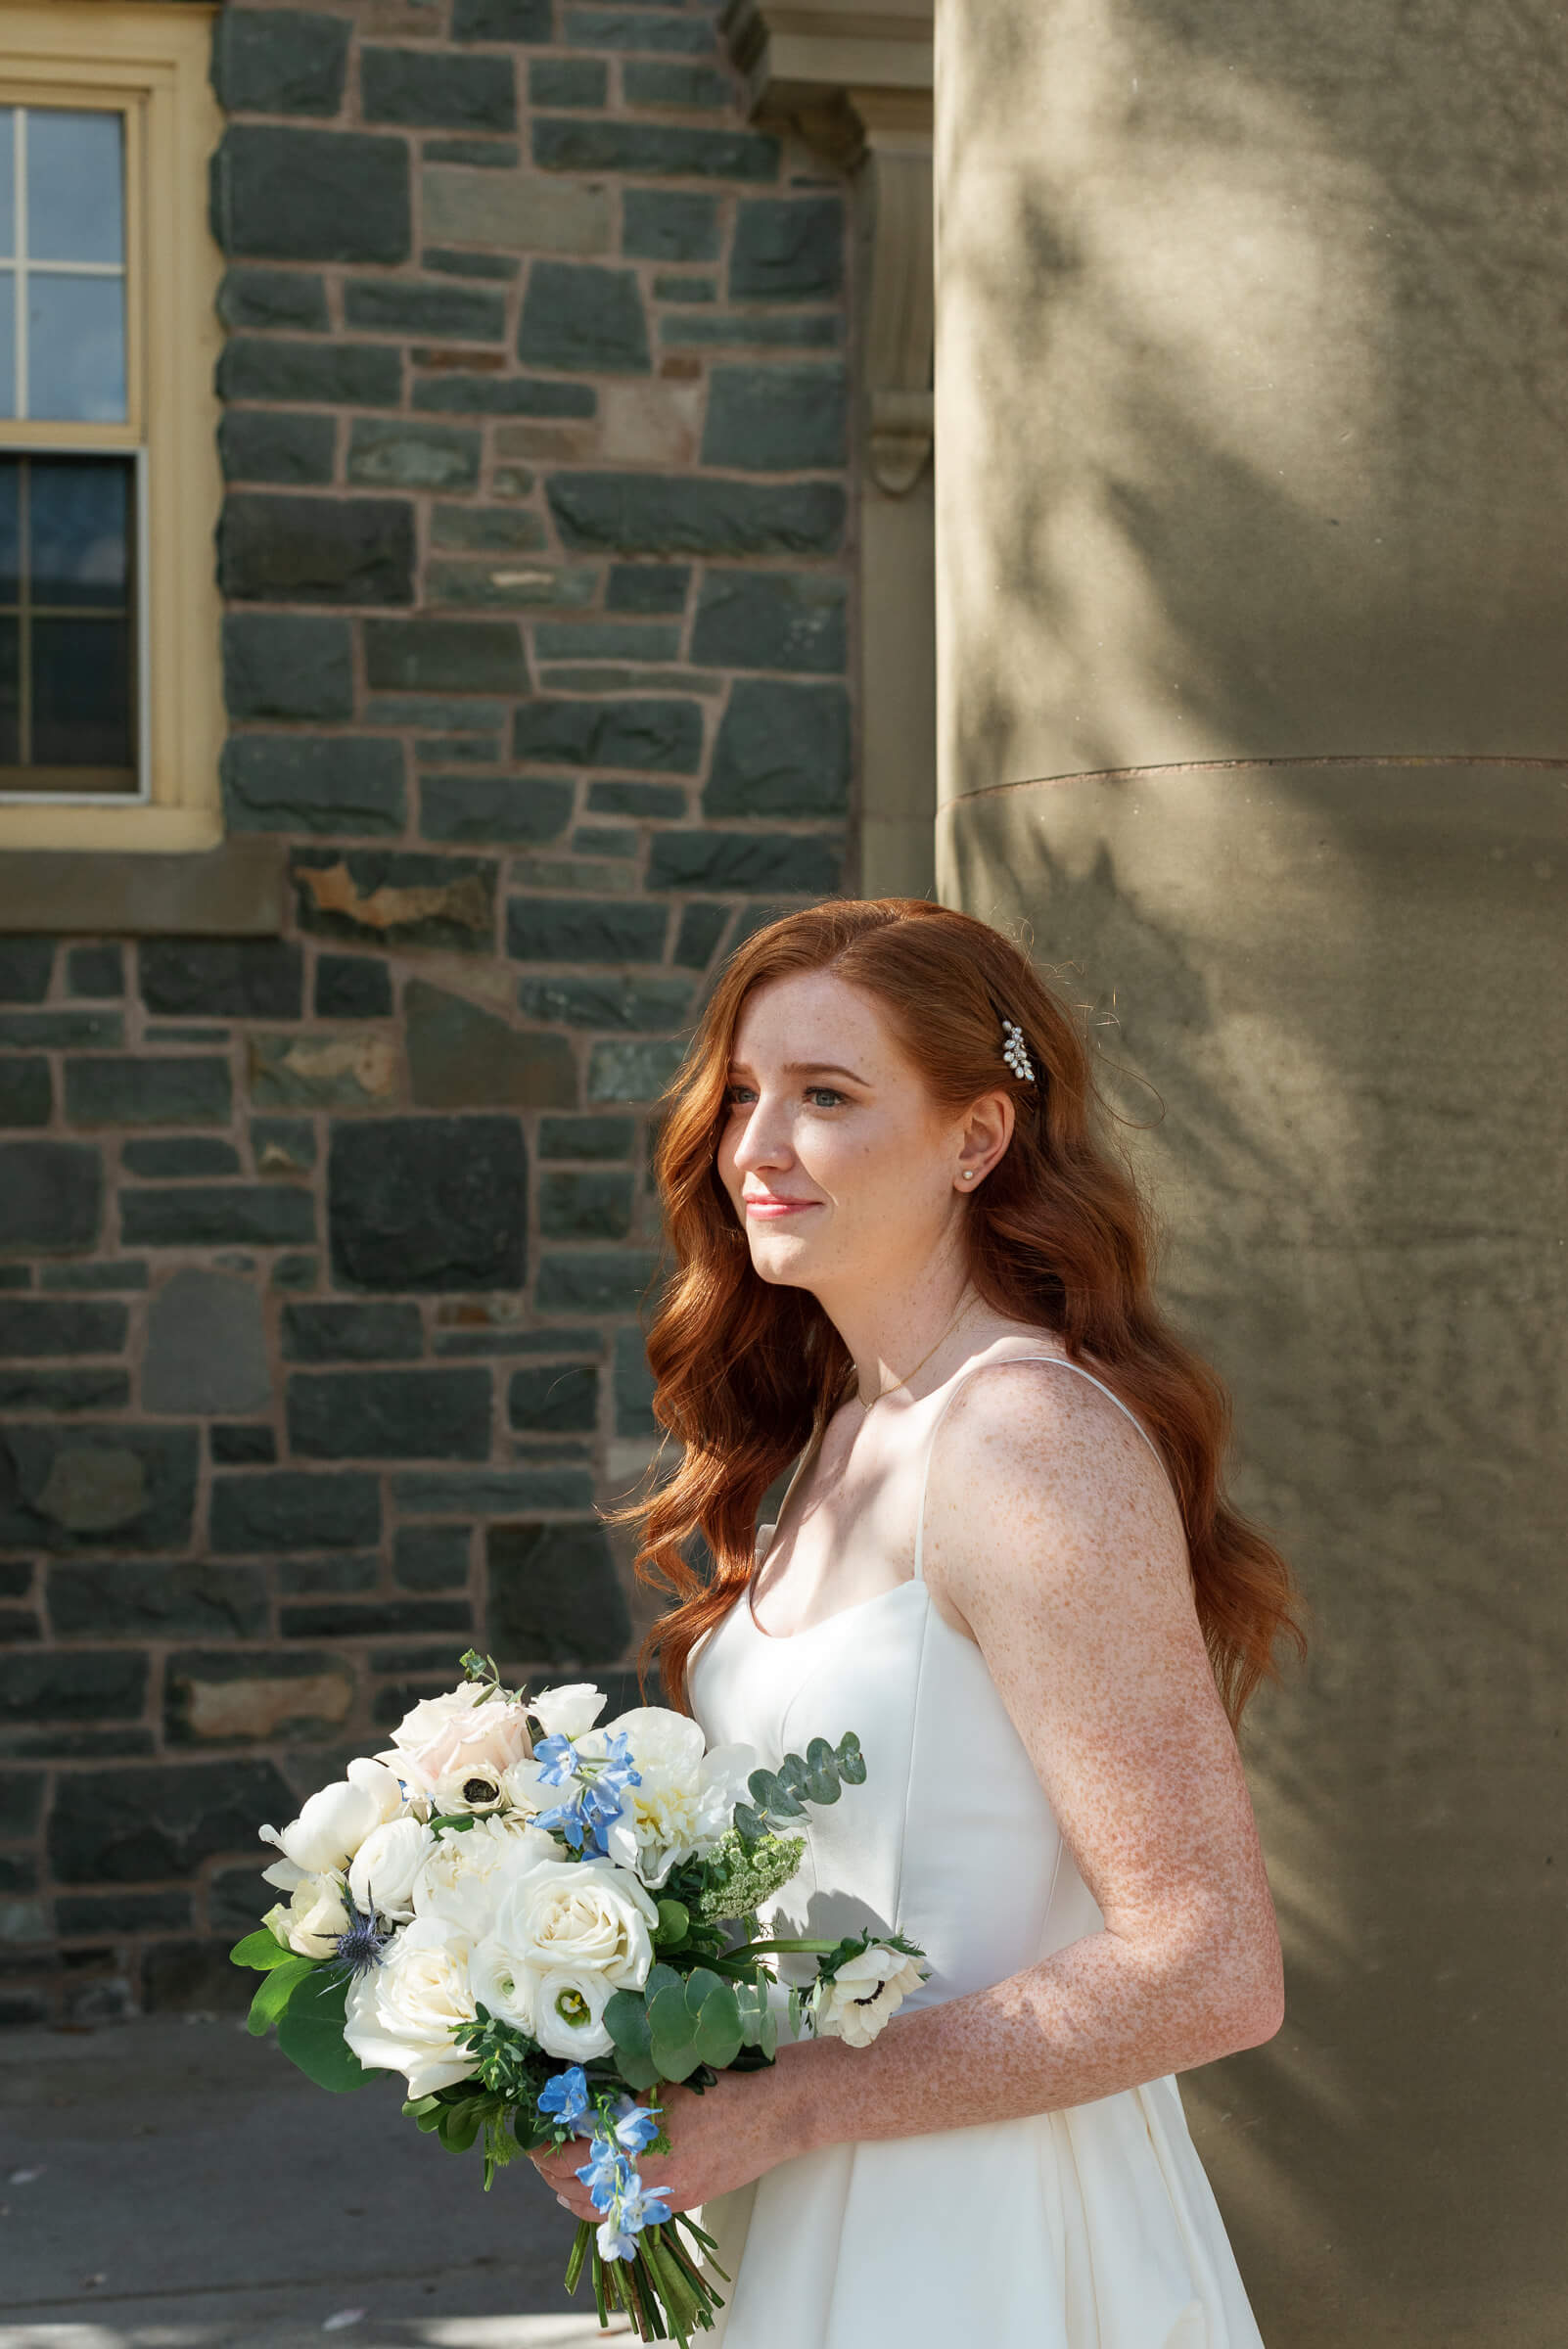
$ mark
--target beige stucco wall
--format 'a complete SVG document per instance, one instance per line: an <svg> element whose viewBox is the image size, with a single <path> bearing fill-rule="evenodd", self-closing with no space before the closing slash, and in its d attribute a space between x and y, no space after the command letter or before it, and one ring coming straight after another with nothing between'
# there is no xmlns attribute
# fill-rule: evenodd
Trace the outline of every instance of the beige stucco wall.
<svg viewBox="0 0 1568 2349"><path fill-rule="evenodd" d="M1164 1211L1170 1301L1234 1384L1243 1496L1286 1540L1316 1618L1311 1667L1258 1706L1246 1746L1286 1941L1291 2016L1271 2047L1187 2082L1187 2100L1272 2349L1554 2349L1567 2335L1564 1936L1564 1331L1568 839L1568 36L1556 10L1408 10L1390 0L1136 7L1109 0L942 0L938 24L939 878L945 898L1028 933L1097 1024L1107 1082Z"/></svg>

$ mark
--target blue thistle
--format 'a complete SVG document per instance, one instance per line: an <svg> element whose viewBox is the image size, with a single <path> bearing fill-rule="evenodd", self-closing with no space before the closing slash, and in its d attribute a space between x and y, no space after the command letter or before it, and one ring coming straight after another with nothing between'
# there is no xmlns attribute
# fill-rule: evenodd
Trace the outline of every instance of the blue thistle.
<svg viewBox="0 0 1568 2349"><path fill-rule="evenodd" d="M355 1975L367 1972L380 1963L383 1951L392 1935L378 1931L374 1913L361 1912L350 1902L349 1912L352 1920L349 1930L338 1939L338 1956Z"/></svg>

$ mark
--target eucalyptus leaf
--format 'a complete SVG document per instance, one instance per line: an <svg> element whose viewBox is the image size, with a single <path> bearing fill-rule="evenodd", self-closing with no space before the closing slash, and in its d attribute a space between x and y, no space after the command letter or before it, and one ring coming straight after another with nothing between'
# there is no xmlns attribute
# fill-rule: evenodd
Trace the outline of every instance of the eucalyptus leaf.
<svg viewBox="0 0 1568 2349"><path fill-rule="evenodd" d="M838 1769L845 1784L857 1785L865 1782L866 1767L857 1736L852 1731L847 1731L841 1738L837 1752Z"/></svg>
<svg viewBox="0 0 1568 2349"><path fill-rule="evenodd" d="M619 2053L646 2058L650 2046L650 2031L647 2005L643 1995L635 1991L622 1990L612 1995L605 2006L603 2019Z"/></svg>
<svg viewBox="0 0 1568 2349"><path fill-rule="evenodd" d="M714 1987L703 2000L695 2021L694 2044L702 2060L713 2065L715 2070L725 2070L733 2061L742 2044L742 2028L734 1988L713 1977Z"/></svg>

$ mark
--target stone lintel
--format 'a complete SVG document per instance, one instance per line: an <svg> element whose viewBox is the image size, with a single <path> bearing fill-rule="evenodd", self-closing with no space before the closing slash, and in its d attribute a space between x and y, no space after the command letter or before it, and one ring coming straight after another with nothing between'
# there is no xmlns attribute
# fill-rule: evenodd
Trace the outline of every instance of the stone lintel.
<svg viewBox="0 0 1568 2349"><path fill-rule="evenodd" d="M18 851L0 857L0 934L247 937L276 936L282 931L285 902L285 853L280 842L247 839L226 840L214 849L193 853L42 851Z"/></svg>

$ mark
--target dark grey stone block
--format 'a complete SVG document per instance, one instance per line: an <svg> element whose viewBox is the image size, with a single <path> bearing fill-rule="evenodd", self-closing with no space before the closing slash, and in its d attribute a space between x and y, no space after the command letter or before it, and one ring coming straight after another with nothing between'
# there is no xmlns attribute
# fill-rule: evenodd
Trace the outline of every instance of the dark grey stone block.
<svg viewBox="0 0 1568 2349"><path fill-rule="evenodd" d="M679 786L655 784L625 780L590 783L586 797L589 812L639 818L679 819L687 810L687 796Z"/></svg>
<svg viewBox="0 0 1568 2349"><path fill-rule="evenodd" d="M428 270L456 276L496 281L511 280L521 273L521 261L513 255L479 252L467 252L438 248L425 248L420 254L421 266Z"/></svg>
<svg viewBox="0 0 1568 2349"><path fill-rule="evenodd" d="M550 0L454 0L451 23L451 38L464 41L537 43L548 42L552 36L552 14Z"/></svg>
<svg viewBox="0 0 1568 2349"><path fill-rule="evenodd" d="M191 1924L192 1905L190 1893L175 1891L138 1892L130 1891L119 1893L59 1896L55 1902L56 1929L65 1940L101 1934L136 1933L152 1929L183 1930ZM265 1901L257 1900L248 1916L252 1926L261 1911Z"/></svg>
<svg viewBox="0 0 1568 2349"><path fill-rule="evenodd" d="M416 381L412 402L416 410L459 414L551 418L584 418L597 413L597 394L592 386L492 375L439 372Z"/></svg>
<svg viewBox="0 0 1568 2349"><path fill-rule="evenodd" d="M585 1116L545 1118L540 1125L538 1149L541 1160L624 1160L630 1155L635 1135L634 1122L629 1118Z"/></svg>
<svg viewBox="0 0 1568 2349"><path fill-rule="evenodd" d="M0 1358L12 1359L119 1353L124 1348L128 1329L128 1309L120 1303L54 1300L0 1295Z"/></svg>
<svg viewBox="0 0 1568 2349"><path fill-rule="evenodd" d="M318 1258L309 1254L285 1254L274 1260L269 1285L280 1292L312 1291L320 1285L320 1263Z"/></svg>
<svg viewBox="0 0 1568 2349"><path fill-rule="evenodd" d="M545 492L566 548L576 552L800 555L836 553L842 543L846 512L845 492L839 484L826 483L776 484L646 474L562 472L552 475Z"/></svg>
<svg viewBox="0 0 1568 2349"><path fill-rule="evenodd" d="M695 774L702 759L703 709L697 700L655 699L565 700L536 699L520 705L514 716L513 753L519 759L580 765Z"/></svg>
<svg viewBox="0 0 1568 2349"><path fill-rule="evenodd" d="M67 1551L86 1547L157 1551L182 1548L189 1539L199 1463L199 1442L194 1429L154 1429L131 1425L98 1427L13 1423L0 1432L0 1546Z"/></svg>
<svg viewBox="0 0 1568 2349"><path fill-rule="evenodd" d="M361 955L349 956L322 952L317 959L314 994L315 1011L319 1017L362 1019L389 1017L392 1009L392 978L385 962Z"/></svg>
<svg viewBox="0 0 1568 2349"><path fill-rule="evenodd" d="M280 1559L272 1572L279 1592L296 1596L336 1595L378 1589L381 1579L381 1561L375 1553L344 1553L317 1558Z"/></svg>
<svg viewBox="0 0 1568 2349"><path fill-rule="evenodd" d="M672 61L627 61L623 68L623 94L630 107L686 111L725 108L735 103L735 86L726 76L711 67Z"/></svg>
<svg viewBox="0 0 1568 2349"><path fill-rule="evenodd" d="M550 962L657 962L662 959L668 925L668 907L645 900L614 899L601 900L520 897L509 899L506 908L506 952L515 959Z"/></svg>
<svg viewBox="0 0 1568 2349"><path fill-rule="evenodd" d="M333 479L336 419L329 415L295 415L228 409L219 423L219 451L225 480L305 485L328 483Z"/></svg>
<svg viewBox="0 0 1568 2349"><path fill-rule="evenodd" d="M335 1276L347 1285L374 1289L476 1291L523 1285L528 1161L521 1126L515 1117L466 1118L423 1117L337 1124L332 1132L328 1180L332 1255Z"/></svg>
<svg viewBox="0 0 1568 2349"><path fill-rule="evenodd" d="M65 1884L133 1883L195 1875L206 1862L220 1852L250 1853L260 1821L288 1821L298 1810L293 1790L271 1762L235 1760L62 1773L48 1834L50 1860L56 1879Z"/></svg>
<svg viewBox="0 0 1568 2349"><path fill-rule="evenodd" d="M33 1369L0 1372L0 1414L15 1415L123 1409L129 1400L129 1374L122 1369L96 1366L82 1369Z"/></svg>
<svg viewBox="0 0 1568 2349"><path fill-rule="evenodd" d="M214 1480L210 1510L210 1542L213 1551L226 1555L368 1547L380 1542L381 1520L378 1479L372 1474L272 1470L252 1474L237 1473Z"/></svg>
<svg viewBox="0 0 1568 2349"><path fill-rule="evenodd" d="M292 860L300 924L304 929L336 939L367 944L367 934L381 946L423 945L472 953L489 952L493 940L496 864L472 857L440 857L391 852L351 851L329 857L329 852L299 852ZM332 874L332 884L311 877Z"/></svg>
<svg viewBox="0 0 1568 2349"><path fill-rule="evenodd" d="M833 300L841 294L844 276L845 209L839 197L747 198L738 205L727 290L731 299Z"/></svg>
<svg viewBox="0 0 1568 2349"><path fill-rule="evenodd" d="M239 493L227 497L218 534L219 581L224 593L240 601L388 605L409 604L414 600L415 542L412 506L401 500L362 498L333 500Z"/></svg>
<svg viewBox="0 0 1568 2349"><path fill-rule="evenodd" d="M542 1237L565 1239L623 1239L629 1235L632 1220L632 1176L626 1172L600 1171L589 1173L553 1172L542 1174L539 1181L539 1226Z"/></svg>
<svg viewBox="0 0 1568 2349"><path fill-rule="evenodd" d="M346 18L295 10L260 11L230 7L223 9L214 27L211 78L221 105L230 113L248 112L331 116L339 112L345 87L351 24Z"/></svg>
<svg viewBox="0 0 1568 2349"><path fill-rule="evenodd" d="M282 1351L285 1361L312 1363L341 1361L379 1362L417 1360L424 1354L424 1329L419 1308L412 1303L291 1302L282 1309Z"/></svg>
<svg viewBox="0 0 1568 2349"><path fill-rule="evenodd" d="M432 514L432 547L467 552L539 552L549 545L542 518L530 509L511 509L470 505L437 505Z"/></svg>
<svg viewBox="0 0 1568 2349"><path fill-rule="evenodd" d="M395 349L330 340L302 341L238 336L226 343L217 367L217 388L220 397L231 401L325 402L364 406L396 406L402 392L402 355Z"/></svg>
<svg viewBox="0 0 1568 2349"><path fill-rule="evenodd" d="M623 52L670 52L706 56L712 55L715 47L714 19L706 12L649 14L643 6L635 5L624 8L576 7L566 11L565 39L570 46Z"/></svg>
<svg viewBox="0 0 1568 2349"><path fill-rule="evenodd" d="M422 146L422 161L431 163L449 163L472 167L507 170L515 168L521 161L521 149L515 140L491 137L426 138Z"/></svg>
<svg viewBox="0 0 1568 2349"><path fill-rule="evenodd" d="M232 1107L229 1068L225 1059L191 1054L161 1058L129 1055L73 1057L65 1063L67 1116L72 1124L94 1126L227 1123Z"/></svg>
<svg viewBox="0 0 1568 2349"><path fill-rule="evenodd" d="M519 992L519 1006L529 1018L570 1026L603 1030L667 1030L680 1026L689 1013L691 986L685 979L596 977L557 977L523 980Z"/></svg>
<svg viewBox="0 0 1568 2349"><path fill-rule="evenodd" d="M661 1431L652 1410L655 1382L647 1360L641 1333L635 1328L622 1328L616 1332L613 1376L615 1430L618 1437L657 1437Z"/></svg>
<svg viewBox="0 0 1568 2349"><path fill-rule="evenodd" d="M223 623L224 692L231 718L338 721L351 717L353 707L352 642L349 622L326 616L256 612L226 613Z"/></svg>
<svg viewBox="0 0 1568 2349"><path fill-rule="evenodd" d="M844 687L740 678L734 686L719 731L703 808L715 816L837 814L847 808L852 762L850 703Z"/></svg>
<svg viewBox="0 0 1568 2349"><path fill-rule="evenodd" d="M627 188L623 194L623 249L628 256L664 261L703 261L716 259L719 249L717 201L714 196L669 191Z"/></svg>
<svg viewBox="0 0 1568 2349"><path fill-rule="evenodd" d="M711 569L704 579L694 623L691 658L697 666L838 674L847 668L847 580L818 574L750 573Z"/></svg>
<svg viewBox="0 0 1568 2349"><path fill-rule="evenodd" d="M828 349L837 347L843 339L839 311L721 312L700 309L667 313L660 326L661 342L667 348L750 349Z"/></svg>
<svg viewBox="0 0 1568 2349"><path fill-rule="evenodd" d="M213 1136L180 1135L146 1139L132 1139L121 1145L121 1171L144 1179L186 1179L238 1174L241 1171L240 1155L231 1143Z"/></svg>
<svg viewBox="0 0 1568 2349"><path fill-rule="evenodd" d="M614 1041L594 1043L589 1058L587 1096L590 1101L652 1101L662 1094L685 1057L686 1046L681 1041Z"/></svg>
<svg viewBox="0 0 1568 2349"><path fill-rule="evenodd" d="M286 1606L280 1609L280 1628L285 1637L318 1638L335 1637L354 1638L431 1633L466 1634L473 1629L472 1609L466 1599L427 1597L356 1601L348 1599L324 1601L311 1605Z"/></svg>
<svg viewBox="0 0 1568 2349"><path fill-rule="evenodd" d="M313 271L234 267L226 271L220 286L216 304L220 318L231 330L257 329L268 331L291 329L326 333L330 326L324 277Z"/></svg>
<svg viewBox="0 0 1568 2349"><path fill-rule="evenodd" d="M691 575L690 566L655 564L616 564L610 569L606 601L609 612L657 616L674 616L683 613Z"/></svg>
<svg viewBox="0 0 1568 2349"><path fill-rule="evenodd" d="M576 1066L568 1040L560 1036L521 1032L490 1011L422 981L409 981L403 994L411 1095L416 1105L430 1109L574 1106L578 1096Z"/></svg>
<svg viewBox="0 0 1568 2349"><path fill-rule="evenodd" d="M614 1662L631 1639L630 1616L607 1537L601 1527L541 1524L491 1526L486 1535L487 1604L486 1625L489 1645L503 1659L550 1664Z"/></svg>
<svg viewBox="0 0 1568 2349"><path fill-rule="evenodd" d="M414 1471L394 1479L394 1499L398 1509L411 1516L455 1516L479 1520L537 1513L587 1510L593 1506L593 1480L590 1468L553 1466L505 1469Z"/></svg>
<svg viewBox="0 0 1568 2349"><path fill-rule="evenodd" d="M601 61L587 59L536 59L530 62L529 76L529 100L533 108L577 108L602 109L607 103L608 66Z"/></svg>
<svg viewBox="0 0 1568 2349"><path fill-rule="evenodd" d="M276 1437L271 1427L263 1424L227 1424L213 1423L208 1430L209 1451L214 1465L254 1465L272 1463L277 1457Z"/></svg>
<svg viewBox="0 0 1568 2349"><path fill-rule="evenodd" d="M0 1249L6 1252L78 1250L91 1247L97 1239L102 1214L103 1171L100 1153L90 1145L56 1141L0 1142Z"/></svg>
<svg viewBox="0 0 1568 2349"><path fill-rule="evenodd" d="M439 1526L400 1527L394 1540L393 1564L394 1580L407 1590L430 1593L466 1589L469 1577L470 1535L467 1526Z"/></svg>
<svg viewBox="0 0 1568 2349"><path fill-rule="evenodd" d="M316 1163L315 1128L309 1118L258 1117L250 1121L250 1135L253 1158L258 1174L285 1174L309 1173Z"/></svg>
<svg viewBox="0 0 1568 2349"><path fill-rule="evenodd" d="M508 1389L508 1418L510 1426L521 1432L556 1433L590 1432L597 1426L598 1399L598 1371L589 1364L560 1363L526 1367L513 1372Z"/></svg>
<svg viewBox="0 0 1568 2349"><path fill-rule="evenodd" d="M536 1303L542 1313L637 1313L660 1267L657 1251L626 1248L552 1252L541 1257L536 1285Z"/></svg>
<svg viewBox="0 0 1568 2349"><path fill-rule="evenodd" d="M714 276L679 273L659 273L653 280L654 299L661 301L709 304L717 300L717 281Z"/></svg>
<svg viewBox="0 0 1568 2349"><path fill-rule="evenodd" d="M774 136L747 131L710 130L628 122L601 117L538 116L532 123L532 159L541 168L595 172L623 171L639 176L705 177L756 182L777 179L781 146Z"/></svg>
<svg viewBox="0 0 1568 2349"><path fill-rule="evenodd" d="M0 1835L13 1839L29 1836L36 1831L42 1813L42 1800L46 1782L42 1773L13 1773L0 1777Z"/></svg>
<svg viewBox="0 0 1568 2349"><path fill-rule="evenodd" d="M538 622L534 631L535 653L540 663L565 661L673 662L679 658L680 630L677 625L653 623L645 621L587 620L564 622Z"/></svg>
<svg viewBox="0 0 1568 2349"><path fill-rule="evenodd" d="M540 258L533 263L524 300L517 348L523 363L572 371L649 373L651 364L646 322L635 271Z"/></svg>
<svg viewBox="0 0 1568 2349"><path fill-rule="evenodd" d="M491 1383L487 1370L476 1369L371 1369L296 1373L287 1380L287 1414L291 1449L299 1458L484 1459L490 1451Z"/></svg>
<svg viewBox="0 0 1568 2349"><path fill-rule="evenodd" d="M118 1012L96 1011L14 1011L0 1014L0 1049L71 1049L95 1045L117 1048L123 1040L123 1022Z"/></svg>
<svg viewBox="0 0 1568 2349"><path fill-rule="evenodd" d="M222 1185L184 1185L171 1189L127 1189L121 1196L122 1233L128 1244L151 1246L287 1246L314 1240L314 1201L307 1191L281 1185L233 1183Z"/></svg>
<svg viewBox="0 0 1568 2349"><path fill-rule="evenodd" d="M345 291L346 325L363 330L449 337L461 341L500 342L505 332L505 298L443 283L421 285L398 279L350 281Z"/></svg>
<svg viewBox="0 0 1568 2349"><path fill-rule="evenodd" d="M525 693L530 682L517 622L497 620L454 621L422 619L400 622L370 619L363 623L368 682L372 690L431 693Z"/></svg>
<svg viewBox="0 0 1568 2349"><path fill-rule="evenodd" d="M832 895L840 886L841 851L837 837L681 829L661 833L654 841L650 858L648 887L654 890L720 891L751 895Z"/></svg>
<svg viewBox="0 0 1568 2349"><path fill-rule="evenodd" d="M107 1000L122 997L125 991L124 950L118 944L92 944L69 947L67 957L67 987L70 994L91 999Z"/></svg>
<svg viewBox="0 0 1568 2349"><path fill-rule="evenodd" d="M56 942L49 938L13 937L0 939L0 1003L39 1003L47 997L53 970Z"/></svg>
<svg viewBox="0 0 1568 2349"><path fill-rule="evenodd" d="M137 1719L145 1706L148 1677L147 1657L130 1651L43 1650L0 1656L0 1723Z"/></svg>
<svg viewBox="0 0 1568 2349"><path fill-rule="evenodd" d="M459 56L429 46L408 49L366 45L361 49L359 67L362 111L366 121L465 129L510 130L515 127L517 111L512 60L501 56Z"/></svg>
<svg viewBox="0 0 1568 2349"><path fill-rule="evenodd" d="M297 1019L302 1013L302 955L298 944L275 939L236 940L170 939L144 941L139 949L141 993L149 1012L171 1017L189 1017Z"/></svg>
<svg viewBox="0 0 1568 2349"><path fill-rule="evenodd" d="M143 1408L149 1412L196 1417L222 1412L249 1414L265 1410L271 1400L271 1383L260 1295L247 1280L228 1273L198 1267L181 1267L154 1296L149 1307L147 1344L140 1386Z"/></svg>
<svg viewBox="0 0 1568 2349"><path fill-rule="evenodd" d="M714 367L701 460L706 465L756 471L790 471L844 465L847 457L847 375L842 363L805 366Z"/></svg>
<svg viewBox="0 0 1568 2349"><path fill-rule="evenodd" d="M213 234L224 252L238 258L292 259L395 264L408 258L412 245L407 143L397 136L352 131L230 124L212 163L210 212Z"/></svg>
<svg viewBox="0 0 1568 2349"><path fill-rule="evenodd" d="M426 839L454 844L508 844L536 845L559 837L571 819L575 795L572 783L548 778L428 773L420 779L421 832Z"/></svg>
<svg viewBox="0 0 1568 2349"><path fill-rule="evenodd" d="M681 967L701 971L706 970L726 925L730 910L725 904L711 902L694 902L683 909L672 958Z"/></svg>
<svg viewBox="0 0 1568 2349"><path fill-rule="evenodd" d="M44 1057L18 1057L0 1058L0 1127L16 1128L47 1126L52 1113L53 1089L49 1063Z"/></svg>
<svg viewBox="0 0 1568 2349"><path fill-rule="evenodd" d="M478 483L482 440L477 432L402 419L357 418L354 422L347 457L347 476L351 484L413 488L470 488Z"/></svg>
<svg viewBox="0 0 1568 2349"><path fill-rule="evenodd" d="M403 745L388 738L342 736L308 740L271 734L247 734L231 737L222 748L221 772L226 815L232 831L274 831L341 836L400 834L406 819Z"/></svg>

